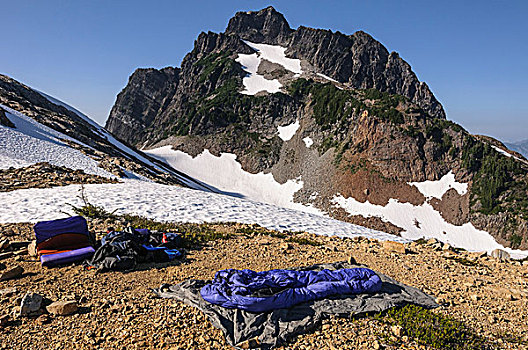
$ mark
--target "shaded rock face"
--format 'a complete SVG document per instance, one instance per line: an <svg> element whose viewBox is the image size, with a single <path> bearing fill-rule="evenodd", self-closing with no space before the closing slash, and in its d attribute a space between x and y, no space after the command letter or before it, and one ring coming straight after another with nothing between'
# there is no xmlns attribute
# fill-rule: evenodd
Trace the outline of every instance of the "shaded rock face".
<svg viewBox="0 0 528 350"><path fill-rule="evenodd" d="M179 80L179 69L167 67L161 70L151 69L139 69L134 72L127 83L128 89L123 91L118 95L117 100L119 104L114 105L111 111L112 119L109 119L106 127L116 135L119 135L133 144L141 141L144 136L145 128L152 123L158 114L166 108L166 103L168 103L176 91ZM129 116L138 116L133 119Z"/></svg>

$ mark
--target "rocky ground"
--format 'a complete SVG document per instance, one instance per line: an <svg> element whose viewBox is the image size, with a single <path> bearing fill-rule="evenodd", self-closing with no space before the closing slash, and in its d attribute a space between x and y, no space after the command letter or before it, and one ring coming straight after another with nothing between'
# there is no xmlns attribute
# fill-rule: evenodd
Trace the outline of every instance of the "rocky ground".
<svg viewBox="0 0 528 350"><path fill-rule="evenodd" d="M114 183L118 180L101 177L96 175L88 174L81 170L74 170L64 167L52 165L48 163L39 163L29 166L20 168L0 169L0 192L11 191L19 189L32 188L46 188L58 186L64 186L72 184L89 184Z"/></svg>
<svg viewBox="0 0 528 350"><path fill-rule="evenodd" d="M187 250L184 260L173 263L141 266L137 271L101 273L78 266L73 266L51 269L42 268L37 260L23 251L0 260L0 274L17 265L24 268L22 276L0 282L0 325L0 349L230 349L219 330L215 329L201 312L180 302L156 298L150 290L164 283L177 283L189 278L210 279L217 270L228 268L264 270L347 260L352 256L359 263L433 295L442 306L434 311L463 322L477 334L485 338L492 349L528 349L528 262L502 261L476 253L458 252L449 247L433 241L412 243L405 246L364 239L346 239L323 237L297 233L294 240L278 237L273 233L263 229L233 224L212 225L216 230L231 234L231 238L212 241L200 249ZM319 329L311 333L299 336L280 349L427 349L431 347L419 343L400 329L392 327L381 318L370 317L331 318L323 322ZM80 308L73 315L12 318L12 313L28 290L44 296L46 302L75 300ZM0 225L0 240L23 241L32 238L31 224ZM92 226L93 230L102 231L105 225Z"/></svg>

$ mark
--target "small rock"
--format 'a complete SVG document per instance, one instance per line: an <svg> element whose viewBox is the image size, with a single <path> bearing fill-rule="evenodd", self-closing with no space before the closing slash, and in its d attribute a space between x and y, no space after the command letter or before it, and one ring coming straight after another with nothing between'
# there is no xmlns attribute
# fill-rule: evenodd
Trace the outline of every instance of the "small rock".
<svg viewBox="0 0 528 350"><path fill-rule="evenodd" d="M1 274L0 277L0 281L16 278L22 275L24 271L24 269L20 266L15 266L15 267L8 269Z"/></svg>
<svg viewBox="0 0 528 350"><path fill-rule="evenodd" d="M250 349L259 347L260 343L257 337L244 341L236 345L242 349Z"/></svg>
<svg viewBox="0 0 528 350"><path fill-rule="evenodd" d="M406 249L403 243L390 241L383 241L382 244L383 248L388 251L404 254L406 253Z"/></svg>
<svg viewBox="0 0 528 350"><path fill-rule="evenodd" d="M70 301L60 301L54 302L48 306L47 305L46 309L50 314L57 315L63 315L61 316L69 315L74 313L78 310L78 306L77 302L73 300L68 300Z"/></svg>
<svg viewBox="0 0 528 350"><path fill-rule="evenodd" d="M0 251L5 249L9 248L10 244L9 240L8 239L4 239L0 241Z"/></svg>
<svg viewBox="0 0 528 350"><path fill-rule="evenodd" d="M14 249L23 248L27 248L27 246L32 242L30 241L14 241L10 242L11 247L16 248Z"/></svg>
<svg viewBox="0 0 528 350"><path fill-rule="evenodd" d="M8 323L9 319L9 315L4 315L0 316L0 327L2 327L6 325Z"/></svg>
<svg viewBox="0 0 528 350"><path fill-rule="evenodd" d="M376 340L375 340L372 345L373 349L378 350L378 349L382 349L382 347L380 343Z"/></svg>
<svg viewBox="0 0 528 350"><path fill-rule="evenodd" d="M40 316L36 319L37 324L41 325L49 323L51 320L49 316L50 315L44 314Z"/></svg>
<svg viewBox="0 0 528 350"><path fill-rule="evenodd" d="M293 247L290 243L286 242L282 242L280 245L281 250L282 249L287 250L293 249Z"/></svg>
<svg viewBox="0 0 528 350"><path fill-rule="evenodd" d="M475 294L472 294L474 295L470 295L472 296L470 297L472 301L476 301L480 300L480 296Z"/></svg>
<svg viewBox="0 0 528 350"><path fill-rule="evenodd" d="M37 315L40 311L43 298L42 296L36 293L31 292L27 292L22 299L20 306L20 316L32 316Z"/></svg>
<svg viewBox="0 0 528 350"><path fill-rule="evenodd" d="M0 291L0 296L4 296L8 297L13 295L17 293L17 288L15 287L10 287L12 288L8 288L2 289Z"/></svg>
<svg viewBox="0 0 528 350"><path fill-rule="evenodd" d="M38 255L37 252L37 247L36 242L34 239L28 246L28 253L29 255L34 257Z"/></svg>
<svg viewBox="0 0 528 350"><path fill-rule="evenodd" d="M17 251L13 253L16 256L20 256L27 255L28 253L28 249L26 249L28 248Z"/></svg>
<svg viewBox="0 0 528 350"><path fill-rule="evenodd" d="M12 252L6 252L4 253L0 253L0 260L6 259L11 257L12 256Z"/></svg>
<svg viewBox="0 0 528 350"><path fill-rule="evenodd" d="M503 250L499 249L496 249L491 252L491 257L498 259L502 261L506 260L510 260L511 258L509 253Z"/></svg>

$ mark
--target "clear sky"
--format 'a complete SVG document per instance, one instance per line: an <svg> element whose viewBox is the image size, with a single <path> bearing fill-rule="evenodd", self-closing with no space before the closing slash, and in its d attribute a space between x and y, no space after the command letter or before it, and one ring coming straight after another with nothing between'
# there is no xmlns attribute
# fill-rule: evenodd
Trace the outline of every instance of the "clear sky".
<svg viewBox="0 0 528 350"><path fill-rule="evenodd" d="M490 135L505 141L528 139L528 0L497 1L487 0L457 1L331 0L237 1L233 0L185 1L88 1L80 0L16 1L0 0L1 31L0 72L69 103L90 116L99 123L104 124L117 95L126 84L129 75L138 67L179 66L184 55L191 50L195 39L201 31L224 31L228 21L237 11L256 10L272 5L285 16L293 29L301 25L351 34L358 30L366 31L392 51L396 51L410 64L420 80L426 81L446 110L449 119L460 123L471 132Z"/></svg>

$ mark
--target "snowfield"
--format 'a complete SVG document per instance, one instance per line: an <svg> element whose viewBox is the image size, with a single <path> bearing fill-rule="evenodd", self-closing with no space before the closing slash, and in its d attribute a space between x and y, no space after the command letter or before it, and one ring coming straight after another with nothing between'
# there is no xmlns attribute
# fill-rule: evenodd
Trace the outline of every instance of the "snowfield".
<svg viewBox="0 0 528 350"><path fill-rule="evenodd" d="M301 126L300 125L298 118L295 122L289 125L277 127L279 136L283 141L289 141L295 134L299 128Z"/></svg>
<svg viewBox="0 0 528 350"><path fill-rule="evenodd" d="M405 238L412 240L423 238L435 238L443 242L449 243L451 246L463 248L469 251L485 251L490 252L497 248L505 250L509 252L513 258L523 258L528 256L528 251L513 250L509 248L505 248L494 240L494 238L487 232L476 229L471 223L467 223L461 226L456 226L445 221L440 214L427 202L419 206L416 206L409 203L401 203L394 199L390 199L386 206L375 205L368 202L362 203L353 198L345 198L341 195L336 195L333 200L337 207L343 208L351 215L361 215L367 217L380 217L384 222L389 222L405 230L401 235Z"/></svg>
<svg viewBox="0 0 528 350"><path fill-rule="evenodd" d="M461 196L467 193L468 185L467 183L460 183L455 180L455 176L451 170L449 173L445 175L439 180L435 181L413 182L407 183L412 186L416 186L421 193L427 198L433 198L441 199L444 194L451 188L455 189Z"/></svg>
<svg viewBox="0 0 528 350"><path fill-rule="evenodd" d="M335 235L343 237L363 236L384 240L407 242L407 239L329 218L294 210L234 197L178 187L127 179L124 183L84 185L85 195L92 204L103 206L107 211L114 211L118 214L129 213L136 214L162 221L187 222L224 222L255 223L273 230L305 231L322 235ZM80 185L69 185L69 186L41 189L26 189L9 192L0 192L0 223L32 222L62 218L67 215L60 211L71 212L69 204L82 207L80 196Z"/></svg>
<svg viewBox="0 0 528 350"><path fill-rule="evenodd" d="M77 150L70 147L64 140L73 141L81 145L80 142L70 137L45 126L26 116L5 106L0 105L3 109L7 111L6 116L17 127L14 129L0 125L0 169L6 169L10 167L18 168L41 162L46 162L58 166L64 166L75 170L79 169L83 170L87 173L110 178L116 177L99 167L96 161Z"/></svg>
<svg viewBox="0 0 528 350"><path fill-rule="evenodd" d="M301 64L299 59L294 59L286 57L285 50L286 52L287 48L276 45L263 44L259 44L247 41L244 41L247 45L259 52L261 58L274 63L278 64L282 66L286 69L294 73L298 76L303 72L301 68Z"/></svg>
<svg viewBox="0 0 528 350"><path fill-rule="evenodd" d="M144 151L150 155L164 161L176 169L226 194L237 197L246 198L251 200L322 215L324 214L316 208L293 201L294 193L298 191L303 187L303 183L300 179L296 180L289 180L283 184L277 183L271 173L265 173L252 174L243 170L241 165L236 159L236 154L223 153L218 157L211 154L208 150L204 150L199 156L193 157L181 151L174 151L170 145L158 148Z"/></svg>

